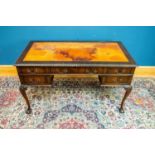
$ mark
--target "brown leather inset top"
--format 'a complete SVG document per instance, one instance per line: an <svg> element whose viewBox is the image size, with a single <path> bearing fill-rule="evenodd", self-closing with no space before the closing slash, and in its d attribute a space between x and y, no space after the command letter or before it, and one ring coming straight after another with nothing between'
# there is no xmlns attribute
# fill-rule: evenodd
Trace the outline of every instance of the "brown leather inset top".
<svg viewBox="0 0 155 155"><path fill-rule="evenodd" d="M128 59L122 50L118 43L114 42L107 42L103 43L99 42L73 42L34 42L31 47L25 56L23 60L23 61L27 62L25 61L89 61L96 62L94 61L107 62L128 62Z"/></svg>

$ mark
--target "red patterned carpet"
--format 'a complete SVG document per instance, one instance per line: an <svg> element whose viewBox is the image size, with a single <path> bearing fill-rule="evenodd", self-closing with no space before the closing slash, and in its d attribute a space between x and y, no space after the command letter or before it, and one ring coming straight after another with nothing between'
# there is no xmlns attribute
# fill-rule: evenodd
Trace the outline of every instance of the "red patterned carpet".
<svg viewBox="0 0 155 155"><path fill-rule="evenodd" d="M132 84L134 89L126 101L125 112L124 114L119 114L118 109L119 105L125 91L121 88L100 88L97 79L81 79L75 80L69 79L55 80L52 88L47 87L45 88L35 88L33 87L29 88L27 92L32 105L33 113L30 115L25 114L26 107L25 102L20 93L18 89L19 85L19 81L18 78L0 77L0 128L76 128L85 128L89 129L94 128L155 128L155 78L135 78Z"/></svg>

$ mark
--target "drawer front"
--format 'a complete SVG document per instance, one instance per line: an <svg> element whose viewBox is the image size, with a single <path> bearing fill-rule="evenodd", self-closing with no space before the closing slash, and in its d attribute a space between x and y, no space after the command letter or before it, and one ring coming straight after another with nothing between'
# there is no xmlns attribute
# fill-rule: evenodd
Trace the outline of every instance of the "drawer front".
<svg viewBox="0 0 155 155"><path fill-rule="evenodd" d="M51 68L51 73L56 74L102 74L106 73L106 68L100 67L101 68L93 67L63 67L59 68Z"/></svg>
<svg viewBox="0 0 155 155"><path fill-rule="evenodd" d="M131 84L132 78L132 76L99 76L100 83L104 85L127 85Z"/></svg>
<svg viewBox="0 0 155 155"><path fill-rule="evenodd" d="M129 68L131 67L127 68L129 67L109 67L108 69L107 67L107 72L105 73L110 74L133 74L134 72L134 68Z"/></svg>
<svg viewBox="0 0 155 155"><path fill-rule="evenodd" d="M50 73L50 68L48 67L20 67L19 69L18 67L18 72L21 74L46 74Z"/></svg>
<svg viewBox="0 0 155 155"><path fill-rule="evenodd" d="M51 85L53 80L53 76L33 76L27 75L29 76L20 76L20 79L22 84L33 85Z"/></svg>

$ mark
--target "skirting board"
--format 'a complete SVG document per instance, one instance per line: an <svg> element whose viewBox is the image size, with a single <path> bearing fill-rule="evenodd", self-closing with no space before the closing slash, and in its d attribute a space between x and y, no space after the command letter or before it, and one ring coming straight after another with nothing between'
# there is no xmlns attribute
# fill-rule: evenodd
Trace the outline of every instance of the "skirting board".
<svg viewBox="0 0 155 155"><path fill-rule="evenodd" d="M155 66L140 66L136 68L134 76L135 74L135 77L155 77ZM0 65L0 76L17 76L17 74L16 67L11 65ZM75 77L87 77L89 76L87 75L79 75L77 76ZM58 77L67 77L63 75L59 76L61 75L57 76ZM92 75L90 76L88 77L97 77L93 75ZM74 75L72 75L73 76L74 78Z"/></svg>

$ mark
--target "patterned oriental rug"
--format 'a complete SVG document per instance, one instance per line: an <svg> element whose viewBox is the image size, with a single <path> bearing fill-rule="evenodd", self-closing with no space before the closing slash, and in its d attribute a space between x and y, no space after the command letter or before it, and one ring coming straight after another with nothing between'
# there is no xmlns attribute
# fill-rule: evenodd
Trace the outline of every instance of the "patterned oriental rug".
<svg viewBox="0 0 155 155"><path fill-rule="evenodd" d="M19 85L19 79L15 77L0 77L0 128L4 129L17 128L17 129L24 128L33 128L72 129L97 129L110 128L114 129L119 128L123 128L127 129L134 128L155 128L155 78L135 78L132 83L133 89L130 95L126 101L125 112L124 114L120 114L118 110L119 105L122 98L124 94L124 89L120 88L104 88L99 87L99 83L97 79L85 79L87 78L79 79L55 79L52 87L32 87L28 88L27 93L31 103L33 111L34 112L30 115L25 114L26 104L18 89Z"/></svg>

